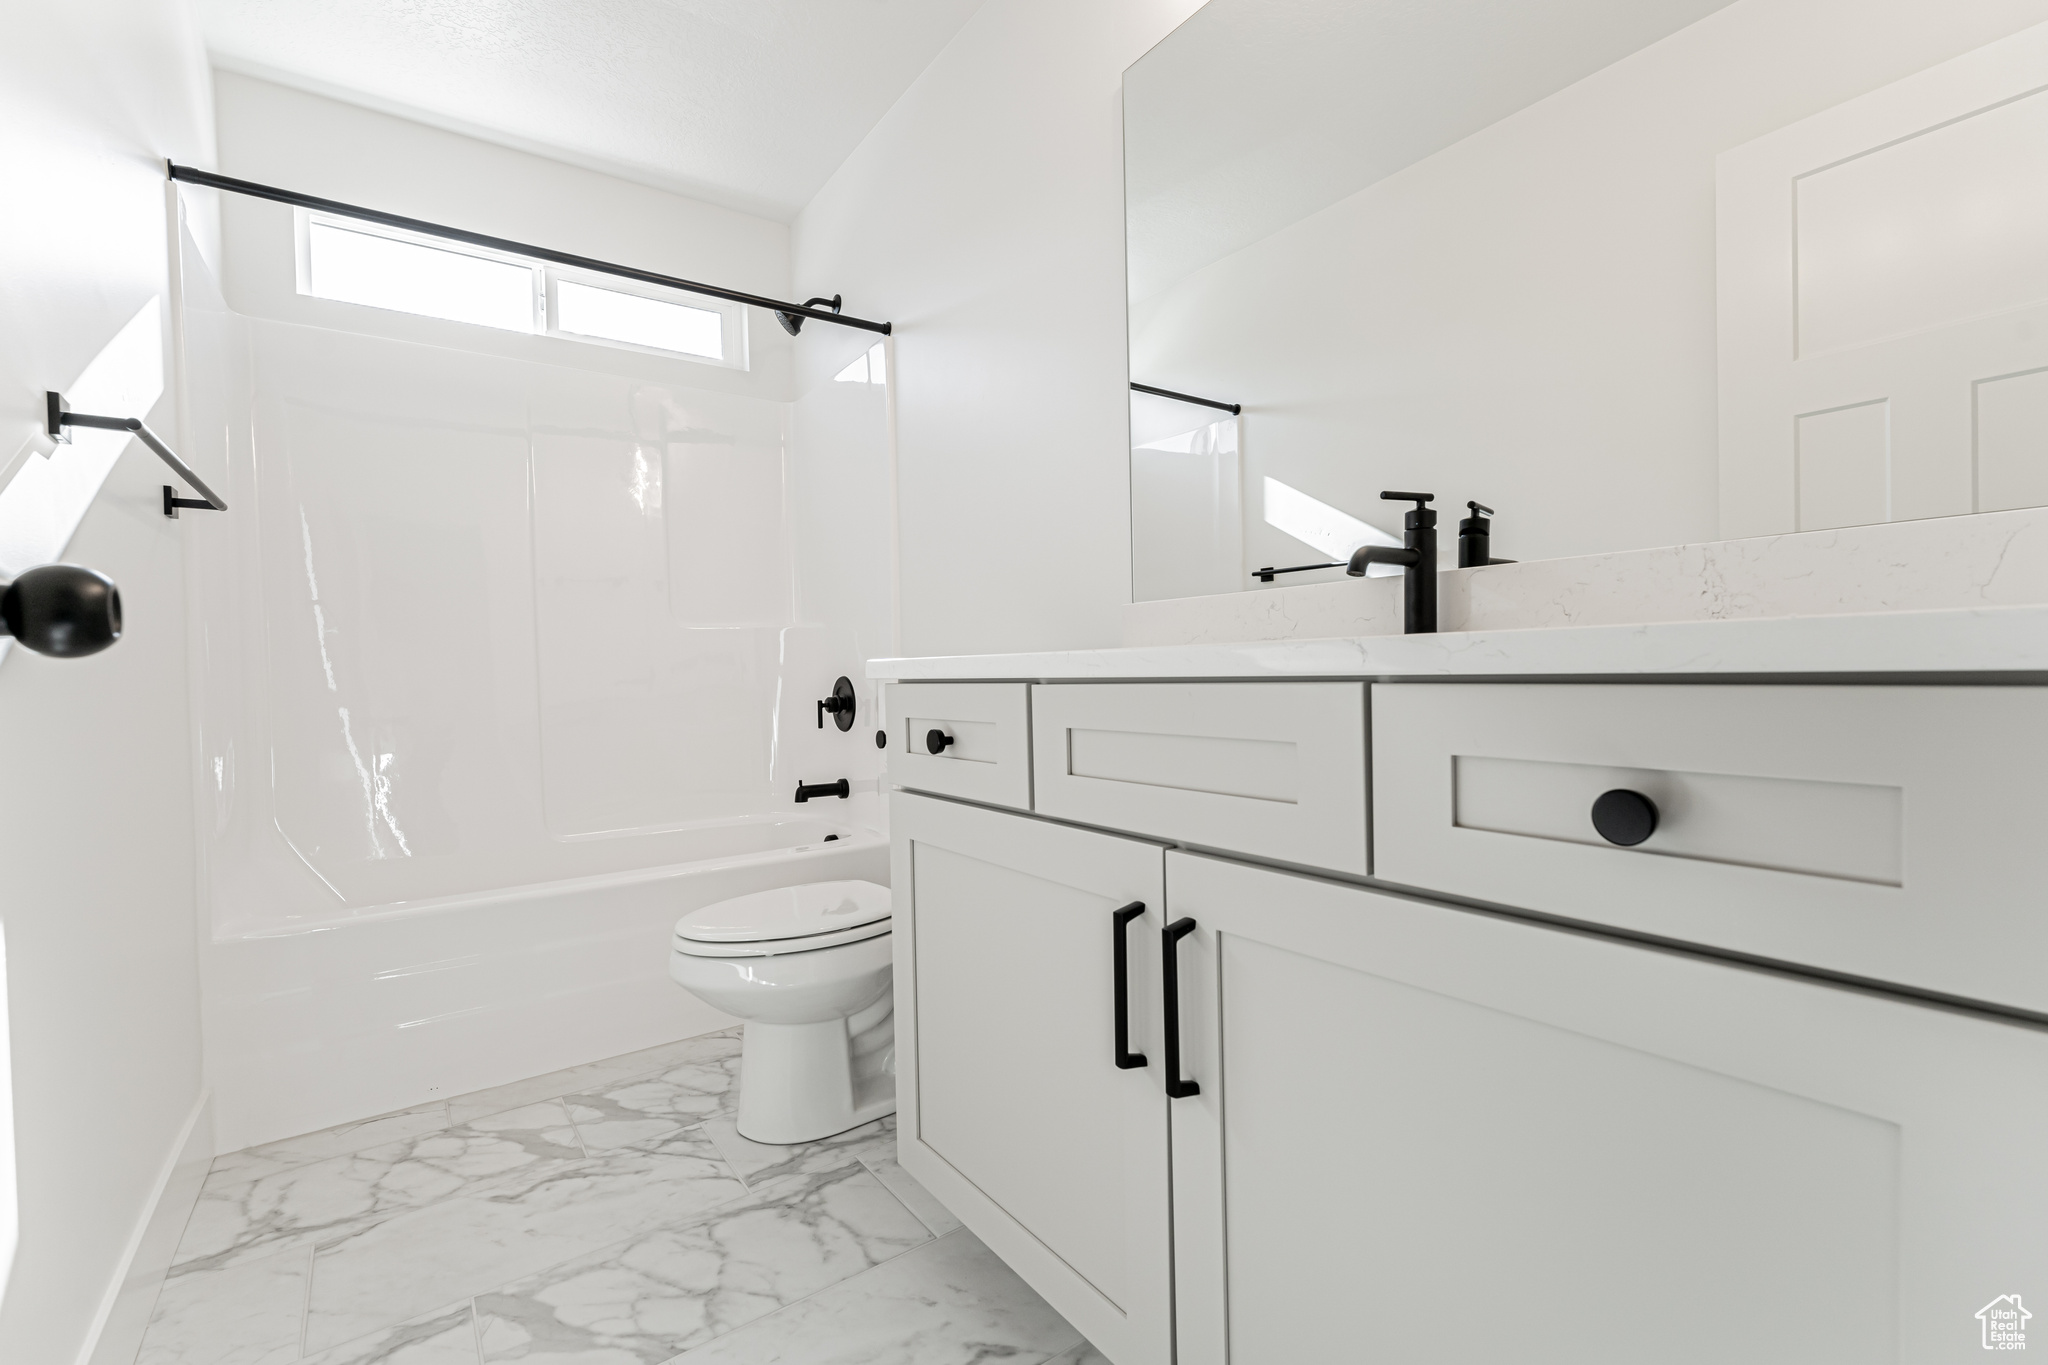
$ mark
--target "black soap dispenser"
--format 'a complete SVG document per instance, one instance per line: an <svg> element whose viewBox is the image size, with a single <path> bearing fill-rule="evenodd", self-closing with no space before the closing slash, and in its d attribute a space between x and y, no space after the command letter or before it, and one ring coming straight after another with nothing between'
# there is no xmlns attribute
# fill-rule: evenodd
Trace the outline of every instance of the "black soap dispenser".
<svg viewBox="0 0 2048 1365"><path fill-rule="evenodd" d="M1459 521L1458 550L1458 564L1460 568L1512 563L1512 560L1493 558L1490 554L1490 538L1492 509L1474 501L1467 501L1471 514Z"/></svg>

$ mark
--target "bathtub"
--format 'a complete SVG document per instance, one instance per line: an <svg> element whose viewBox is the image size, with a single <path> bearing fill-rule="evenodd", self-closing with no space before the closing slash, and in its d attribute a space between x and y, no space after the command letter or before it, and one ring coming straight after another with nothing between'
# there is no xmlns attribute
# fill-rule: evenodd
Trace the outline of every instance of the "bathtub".
<svg viewBox="0 0 2048 1365"><path fill-rule="evenodd" d="M287 933L220 939L205 943L207 1048L220 1151L229 1151L711 1031L734 1022L676 986L666 976L670 933L679 916L716 900L799 882L845 878L889 882L887 836L872 824L781 812L712 823L687 832L691 861L395 905Z"/></svg>

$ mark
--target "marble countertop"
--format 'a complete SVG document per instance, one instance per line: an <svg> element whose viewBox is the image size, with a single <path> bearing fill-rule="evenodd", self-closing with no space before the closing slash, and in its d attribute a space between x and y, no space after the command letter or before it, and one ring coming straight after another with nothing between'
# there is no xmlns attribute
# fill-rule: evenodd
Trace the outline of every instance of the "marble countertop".
<svg viewBox="0 0 2048 1365"><path fill-rule="evenodd" d="M1750 678L1777 675L1815 676L2040 674L2048 682L2048 605L2019 605L1924 611L1500 630L1115 648L1079 651L875 659L866 668L869 678L903 680L1247 679L1303 677L1386 679L1517 677L1581 677Z"/></svg>

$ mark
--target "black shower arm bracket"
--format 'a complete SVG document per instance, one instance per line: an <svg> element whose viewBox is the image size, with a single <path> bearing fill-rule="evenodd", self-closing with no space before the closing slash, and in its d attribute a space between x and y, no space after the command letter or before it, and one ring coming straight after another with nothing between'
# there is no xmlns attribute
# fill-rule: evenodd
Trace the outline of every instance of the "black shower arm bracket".
<svg viewBox="0 0 2048 1365"><path fill-rule="evenodd" d="M200 499L177 498L172 486L164 485L164 512L167 517L176 517L180 507L227 511L227 504L139 418L121 418L71 412L61 395L54 391L46 391L46 429L49 436L60 444L72 443L69 428L76 427L129 433L162 459L179 477L201 495Z"/></svg>

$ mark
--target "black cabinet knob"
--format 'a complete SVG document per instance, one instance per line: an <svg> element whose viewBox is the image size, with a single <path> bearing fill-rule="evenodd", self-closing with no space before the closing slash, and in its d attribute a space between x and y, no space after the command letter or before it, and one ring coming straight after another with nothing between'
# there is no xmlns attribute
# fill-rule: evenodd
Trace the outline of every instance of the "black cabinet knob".
<svg viewBox="0 0 2048 1365"><path fill-rule="evenodd" d="M928 731L925 738L928 752L935 755L939 754L956 741L941 730L935 728Z"/></svg>
<svg viewBox="0 0 2048 1365"><path fill-rule="evenodd" d="M882 749L886 748L887 740L887 731L884 729L877 729L874 737L875 745L878 749Z"/></svg>
<svg viewBox="0 0 2048 1365"><path fill-rule="evenodd" d="M1595 829L1602 838L1613 844L1626 847L1641 844L1653 834L1658 824L1658 807L1649 797L1630 789L1614 789L1603 793L1592 803L1591 818Z"/></svg>

